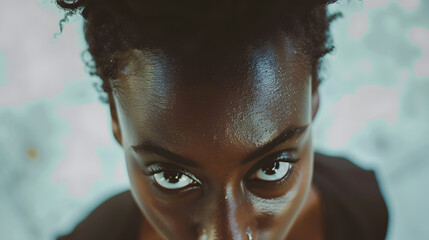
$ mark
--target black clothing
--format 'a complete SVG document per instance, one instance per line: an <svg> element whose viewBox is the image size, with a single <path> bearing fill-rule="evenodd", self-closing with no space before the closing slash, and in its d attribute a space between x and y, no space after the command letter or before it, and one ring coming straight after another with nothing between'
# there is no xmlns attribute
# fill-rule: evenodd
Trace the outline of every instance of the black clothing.
<svg viewBox="0 0 429 240"><path fill-rule="evenodd" d="M363 170L349 161L343 158L325 156L320 154L315 154L313 183L320 192L322 203L322 209L324 229L324 240L380 240L385 239L388 221L388 213L386 205L381 194L375 177L374 172Z"/></svg>
<svg viewBox="0 0 429 240"><path fill-rule="evenodd" d="M388 215L387 208L379 189L374 173L370 171L363 170L344 158L330 157L316 153L315 158L313 183L321 193L324 235L324 240L380 240L385 239L387 229ZM130 192L126 191L109 199L97 208L82 222L77 226L71 234L57 239L59 240L138 240L141 213L133 199Z"/></svg>

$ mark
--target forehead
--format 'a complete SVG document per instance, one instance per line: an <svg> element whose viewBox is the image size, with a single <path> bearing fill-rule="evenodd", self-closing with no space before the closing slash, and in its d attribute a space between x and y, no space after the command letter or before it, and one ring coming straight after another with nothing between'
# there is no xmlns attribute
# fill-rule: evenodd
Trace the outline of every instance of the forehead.
<svg viewBox="0 0 429 240"><path fill-rule="evenodd" d="M244 146L258 146L267 142L286 127L305 125L309 119L309 97L311 93L310 72L303 56L286 37L250 45L233 54L215 60L205 59L184 59L162 50L136 50L131 53L129 63L122 71L121 77L113 85L120 121L128 124L120 127L134 137L130 140L134 143L149 140L171 146L184 147L199 144L211 144L222 148L227 143L234 143Z"/></svg>

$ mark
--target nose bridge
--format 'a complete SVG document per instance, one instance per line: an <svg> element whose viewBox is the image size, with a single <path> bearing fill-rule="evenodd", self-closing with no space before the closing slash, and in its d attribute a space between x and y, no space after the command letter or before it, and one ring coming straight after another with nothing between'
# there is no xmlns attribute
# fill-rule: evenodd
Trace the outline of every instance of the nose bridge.
<svg viewBox="0 0 429 240"><path fill-rule="evenodd" d="M246 240L250 239L255 240L254 234L252 234L253 224L252 210L250 204L246 199L245 195L240 186L234 186L228 185L212 200L216 201L214 211L216 212L211 216L216 216L208 222L208 226L206 226L205 231L199 239L216 240Z"/></svg>
<svg viewBox="0 0 429 240"><path fill-rule="evenodd" d="M226 226L222 230L227 231L222 235L231 235L231 239L238 240L244 239L242 228L247 224L243 222L246 216L242 216L243 214L243 204L245 204L241 191L230 185L227 185L224 192L224 201L222 201L224 206L222 210L224 217L219 218L221 219L224 218Z"/></svg>

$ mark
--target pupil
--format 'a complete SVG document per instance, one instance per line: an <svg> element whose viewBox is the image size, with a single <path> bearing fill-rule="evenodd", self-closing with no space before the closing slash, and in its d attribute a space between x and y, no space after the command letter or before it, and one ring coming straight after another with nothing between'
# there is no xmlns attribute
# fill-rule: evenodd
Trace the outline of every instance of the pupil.
<svg viewBox="0 0 429 240"><path fill-rule="evenodd" d="M262 168L263 172L268 175L274 175L279 168L280 163L277 161L272 163L271 163L267 165Z"/></svg>
<svg viewBox="0 0 429 240"><path fill-rule="evenodd" d="M169 183L173 184L179 182L180 178L182 177L182 173L179 172L167 171L165 172L164 173L164 177Z"/></svg>

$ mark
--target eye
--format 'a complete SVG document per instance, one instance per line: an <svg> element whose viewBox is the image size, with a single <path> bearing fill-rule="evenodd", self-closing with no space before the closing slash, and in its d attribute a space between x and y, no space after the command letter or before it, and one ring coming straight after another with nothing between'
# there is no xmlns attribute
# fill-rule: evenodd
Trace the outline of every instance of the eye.
<svg viewBox="0 0 429 240"><path fill-rule="evenodd" d="M171 190L180 189L186 187L195 183L195 180L194 180L190 177L180 172L176 171L166 170L168 171L165 171L153 174L153 178L156 183L157 184L161 187L167 189L173 189Z"/></svg>
<svg viewBox="0 0 429 240"><path fill-rule="evenodd" d="M260 168L254 173L254 179L265 181L278 181L284 178L288 175L291 170L291 168L292 164L288 162L278 161L273 161L275 162L268 163L264 165Z"/></svg>

